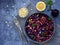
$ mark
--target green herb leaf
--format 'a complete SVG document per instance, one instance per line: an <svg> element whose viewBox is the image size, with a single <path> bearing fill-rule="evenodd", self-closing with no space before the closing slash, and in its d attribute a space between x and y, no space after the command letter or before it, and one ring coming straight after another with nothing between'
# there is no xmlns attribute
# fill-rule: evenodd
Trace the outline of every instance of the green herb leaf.
<svg viewBox="0 0 60 45"><path fill-rule="evenodd" d="M34 38L34 35L30 35L31 38Z"/></svg>
<svg viewBox="0 0 60 45"><path fill-rule="evenodd" d="M48 18L48 20L53 20L50 18Z"/></svg>
<svg viewBox="0 0 60 45"><path fill-rule="evenodd" d="M42 36L45 36L44 32L42 32Z"/></svg>
<svg viewBox="0 0 60 45"><path fill-rule="evenodd" d="M37 25L36 24L32 24L33 27Z"/></svg>
<svg viewBox="0 0 60 45"><path fill-rule="evenodd" d="M53 5L53 1L52 0L48 0L47 4L49 5Z"/></svg>

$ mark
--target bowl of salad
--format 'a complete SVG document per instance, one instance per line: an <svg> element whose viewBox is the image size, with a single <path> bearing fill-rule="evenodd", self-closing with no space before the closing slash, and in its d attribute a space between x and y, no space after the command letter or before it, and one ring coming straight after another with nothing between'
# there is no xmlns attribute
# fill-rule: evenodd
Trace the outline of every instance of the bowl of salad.
<svg viewBox="0 0 60 45"><path fill-rule="evenodd" d="M26 23L25 21L25 26L24 27L26 35L30 41L34 42L35 43L43 43L49 41L52 37L54 33L54 20L46 14L42 13L35 13L33 14L27 18Z"/></svg>

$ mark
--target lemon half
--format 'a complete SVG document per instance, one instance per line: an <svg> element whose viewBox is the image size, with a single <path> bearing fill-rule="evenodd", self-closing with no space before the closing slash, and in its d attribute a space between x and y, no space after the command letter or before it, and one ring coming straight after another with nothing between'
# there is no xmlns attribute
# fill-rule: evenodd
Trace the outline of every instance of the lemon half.
<svg viewBox="0 0 60 45"><path fill-rule="evenodd" d="M28 14L28 9L24 7L22 9L21 7L18 11L19 16L23 18L27 16Z"/></svg>
<svg viewBox="0 0 60 45"><path fill-rule="evenodd" d="M39 1L36 5L36 9L39 11L44 11L46 9L46 5L43 1Z"/></svg>

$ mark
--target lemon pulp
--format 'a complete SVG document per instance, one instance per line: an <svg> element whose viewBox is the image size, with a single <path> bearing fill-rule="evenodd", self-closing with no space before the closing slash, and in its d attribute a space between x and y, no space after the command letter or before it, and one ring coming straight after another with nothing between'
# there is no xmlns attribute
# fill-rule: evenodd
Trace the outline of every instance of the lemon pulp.
<svg viewBox="0 0 60 45"><path fill-rule="evenodd" d="M36 9L39 11L44 11L46 9L46 5L43 1L39 1L36 5Z"/></svg>

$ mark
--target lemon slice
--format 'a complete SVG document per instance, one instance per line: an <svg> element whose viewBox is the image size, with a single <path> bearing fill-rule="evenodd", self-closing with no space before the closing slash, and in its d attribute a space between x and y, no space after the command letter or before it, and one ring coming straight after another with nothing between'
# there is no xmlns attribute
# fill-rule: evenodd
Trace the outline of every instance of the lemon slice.
<svg viewBox="0 0 60 45"><path fill-rule="evenodd" d="M23 18L27 16L28 14L28 9L24 7L22 8L21 8L18 10L19 16Z"/></svg>
<svg viewBox="0 0 60 45"><path fill-rule="evenodd" d="M36 9L39 11L44 11L46 9L46 5L43 1L39 1L36 5Z"/></svg>

